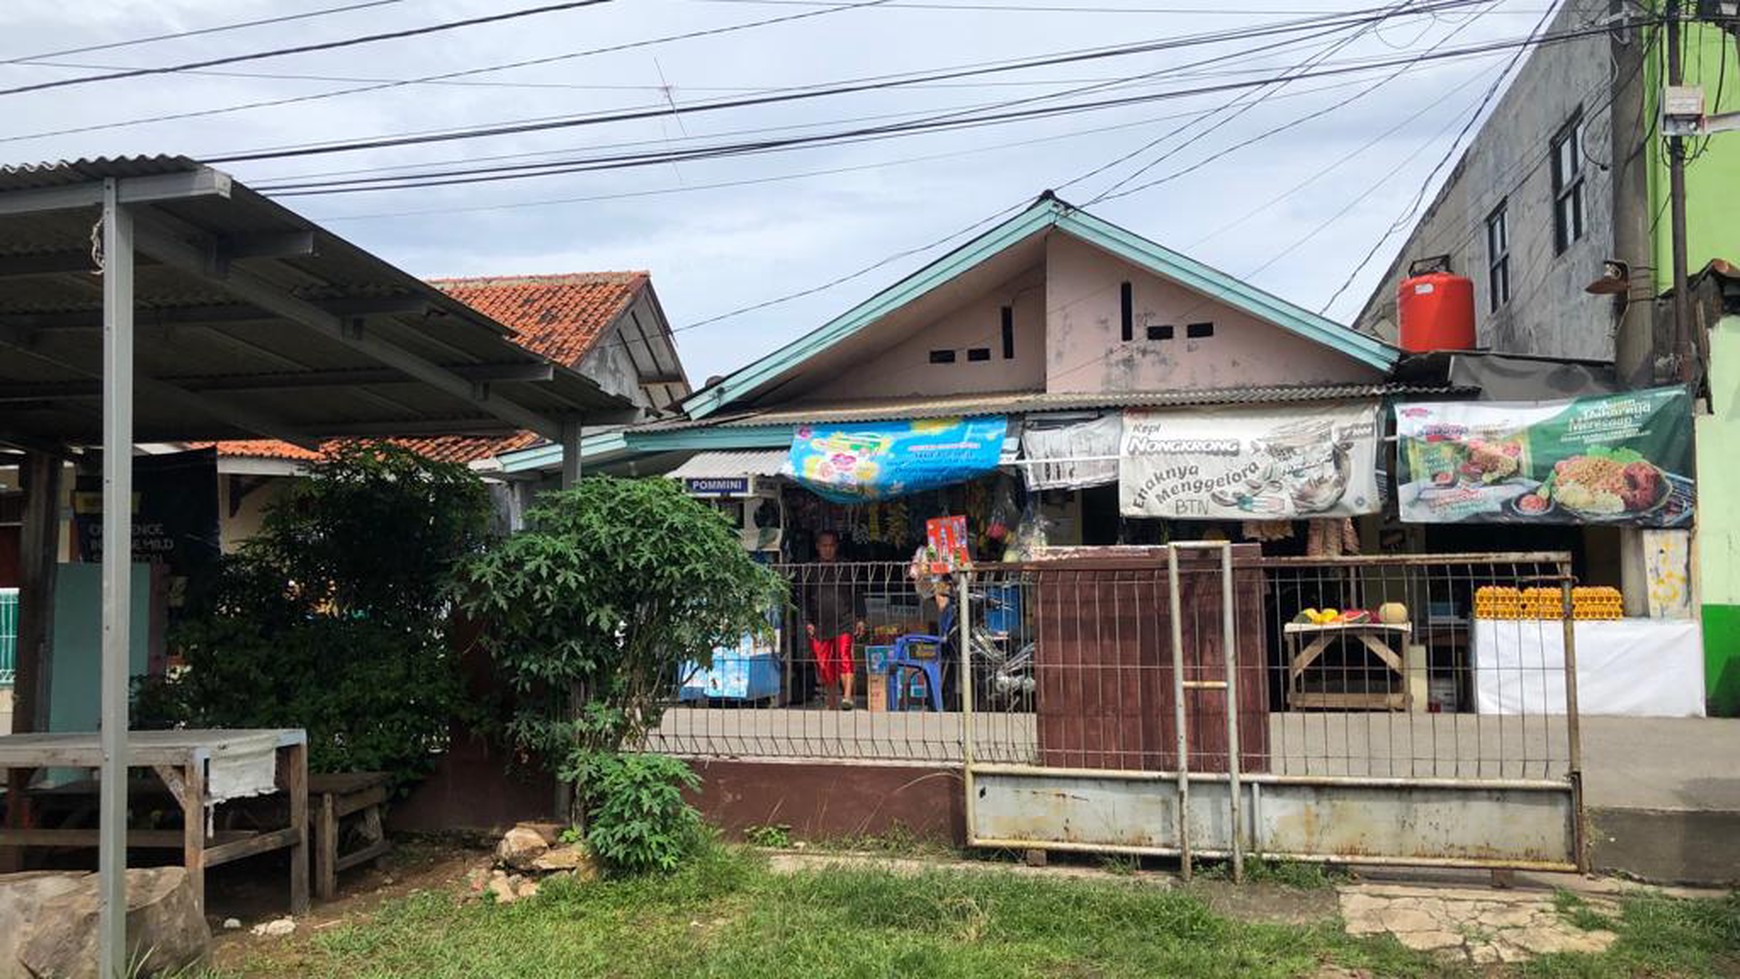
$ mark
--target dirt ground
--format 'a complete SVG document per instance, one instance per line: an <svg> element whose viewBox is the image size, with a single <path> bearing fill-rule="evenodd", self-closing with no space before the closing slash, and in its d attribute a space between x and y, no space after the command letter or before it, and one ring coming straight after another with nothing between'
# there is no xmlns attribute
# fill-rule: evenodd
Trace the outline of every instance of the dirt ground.
<svg viewBox="0 0 1740 979"><path fill-rule="evenodd" d="M291 939L253 935L252 927L287 916L287 897L275 883L284 878L262 871L256 863L251 874L224 875L208 882L208 905L214 940L208 962L220 972L248 957L257 966L262 956L281 962L284 974L301 974L298 967L303 961L298 949L310 937L338 925L366 920L381 904L417 891L456 891L463 887L467 871L491 865L489 847L466 841L414 839L397 843L380 867L364 866L348 871L340 877L338 898L330 902L314 901L309 914L294 919L296 927ZM222 926L227 919L239 921L241 928L227 929Z"/></svg>

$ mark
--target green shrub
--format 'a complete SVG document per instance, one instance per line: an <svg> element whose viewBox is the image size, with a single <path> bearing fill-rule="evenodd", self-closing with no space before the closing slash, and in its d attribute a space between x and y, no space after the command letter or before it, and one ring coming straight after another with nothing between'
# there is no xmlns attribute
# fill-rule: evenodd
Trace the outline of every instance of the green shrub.
<svg viewBox="0 0 1740 979"><path fill-rule="evenodd" d="M136 693L139 726L290 727L308 731L311 768L317 771L374 770L390 772L400 784L426 774L465 700L448 634L451 575L458 561L481 548L489 515L488 492L466 467L431 461L391 444L352 444L335 450L268 509L259 533L222 561L214 586L169 637L188 667L170 679L151 681Z"/></svg>
<svg viewBox="0 0 1740 979"><path fill-rule="evenodd" d="M699 786L700 778L682 761L663 755L628 753L579 753L562 775L585 786L587 811L586 840L591 853L613 872L627 874L674 871L704 843L704 832L698 812L684 800L682 792Z"/></svg>

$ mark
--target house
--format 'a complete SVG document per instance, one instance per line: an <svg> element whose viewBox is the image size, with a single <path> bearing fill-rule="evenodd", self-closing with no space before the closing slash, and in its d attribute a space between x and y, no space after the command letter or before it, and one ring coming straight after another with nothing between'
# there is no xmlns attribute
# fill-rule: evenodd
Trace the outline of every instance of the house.
<svg viewBox="0 0 1740 979"><path fill-rule="evenodd" d="M515 342L559 364L574 368L605 390L634 403L648 419L670 414L691 388L674 345L669 324L646 271L442 279L428 280L444 293L513 330ZM273 439L217 442L223 544L226 550L253 533L274 490L321 456L316 451ZM395 441L430 458L480 467L490 457L539 443L541 436L524 430L506 437L437 436L400 438Z"/></svg>
<svg viewBox="0 0 1740 979"><path fill-rule="evenodd" d="M1666 74L1666 29L1656 22L1631 27L1651 12L1632 8L1630 17L1613 15L1609 4L1574 0L1557 12L1546 33L1572 33L1605 23L1613 28L1534 48L1410 234L1354 323L1355 329L1394 340L1397 335L1397 289L1417 262L1439 260L1475 283L1477 346L1503 353L1613 362L1624 385L1637 388L1680 379L1686 335L1674 329L1672 304L1661 298L1673 285L1667 149L1660 128L1659 94ZM1740 215L1732 189L1740 178L1740 135L1717 134L1688 141L1687 190L1689 272L1740 252ZM1708 115L1740 110L1740 93L1725 78L1740 74L1740 47L1731 18L1727 23L1689 21L1681 25L1685 85L1702 87Z"/></svg>
<svg viewBox="0 0 1740 979"><path fill-rule="evenodd" d="M1418 262L1437 263L1474 281L1477 346L1498 354L1609 362L1621 388L1685 384L1705 399L1696 423L1699 478L1707 500L1725 484L1709 477L1738 452L1733 398L1716 386L1735 369L1716 360L1731 349L1716 341L1726 328L1719 302L1688 301L1685 324L1676 320L1669 142L1663 131L1662 95L1668 74L1668 31L1647 4L1616 16L1608 4L1574 0L1557 12L1548 32L1573 32L1608 23L1611 29L1535 48L1473 139L1355 322L1356 329L1395 339L1398 289ZM1667 577L1692 583L1688 612L1702 604L1709 696L1720 713L1740 712L1740 651L1728 626L1736 567L1723 507L1701 507L1696 530L1621 531L1618 553L1629 615L1641 615L1649 605L1662 555L1676 555ZM1713 290L1740 250L1740 134L1712 125L1706 135L1685 139L1686 272ZM1715 4L1686 5L1679 31L1684 86L1701 96L1708 121L1740 111L1740 49L1740 23Z"/></svg>
<svg viewBox="0 0 1740 979"><path fill-rule="evenodd" d="M1019 214L784 346L715 381L682 401L678 415L585 438L581 462L588 471L767 481L787 470L794 432L804 426L971 417L1007 418L1003 467L1028 465L1045 452L1038 445L1080 446L1073 435L1045 438L1060 427L1117 419L1126 408L1252 408L1279 424L1306 406L1355 405L1373 410L1392 393L1445 393L1445 387L1399 388L1388 380L1400 354L1392 345L1319 316L1067 203L1048 192ZM1115 467L1101 466L1099 477L1064 478L1044 498L1055 524L1054 543L1103 544L1151 540L1162 522L1121 520ZM560 449L547 445L504 452L496 461L506 475L553 477ZM784 549L807 558L807 534L846 518L832 511L792 513ZM786 498L788 509L815 507L815 496L800 490ZM1174 532L1202 533L1208 525L1180 524ZM887 540L878 557L894 556L897 542ZM1116 433L1101 452L1117 454ZM1059 466L1074 468L1082 459L1061 459ZM1016 460L1021 442L1028 460Z"/></svg>

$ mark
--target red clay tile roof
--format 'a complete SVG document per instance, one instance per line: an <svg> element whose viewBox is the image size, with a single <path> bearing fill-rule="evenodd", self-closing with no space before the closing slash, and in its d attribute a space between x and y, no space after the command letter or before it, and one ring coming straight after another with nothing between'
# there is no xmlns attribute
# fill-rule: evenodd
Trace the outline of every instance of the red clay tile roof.
<svg viewBox="0 0 1740 979"><path fill-rule="evenodd" d="M472 278L432 279L428 282L445 293L517 331L515 342L566 366L576 368L614 321L629 307L650 278L646 271Z"/></svg>
<svg viewBox="0 0 1740 979"><path fill-rule="evenodd" d="M516 331L516 343L568 367L576 369L621 314L632 304L651 277L644 271L434 279L429 284ZM438 461L468 463L538 442L535 433L523 432L501 438L453 436L391 440ZM216 443L220 456L316 461L319 454L276 440L238 440Z"/></svg>

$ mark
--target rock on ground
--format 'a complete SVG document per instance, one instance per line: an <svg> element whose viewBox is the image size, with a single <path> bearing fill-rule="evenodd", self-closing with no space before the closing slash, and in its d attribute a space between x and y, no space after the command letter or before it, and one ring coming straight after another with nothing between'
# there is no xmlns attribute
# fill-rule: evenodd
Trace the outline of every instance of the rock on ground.
<svg viewBox="0 0 1740 979"><path fill-rule="evenodd" d="M63 979L95 979L97 971L98 876L87 873L25 874L0 877L0 979L30 979L47 975ZM202 959L210 943L210 929L197 907L185 868L167 867L127 870L127 944L130 961L140 964L138 975L153 975L185 968Z"/></svg>
<svg viewBox="0 0 1740 979"><path fill-rule="evenodd" d="M529 870L536 859L544 855L551 847L539 830L523 825L517 825L506 833L496 848L496 859L502 864L517 870Z"/></svg>

